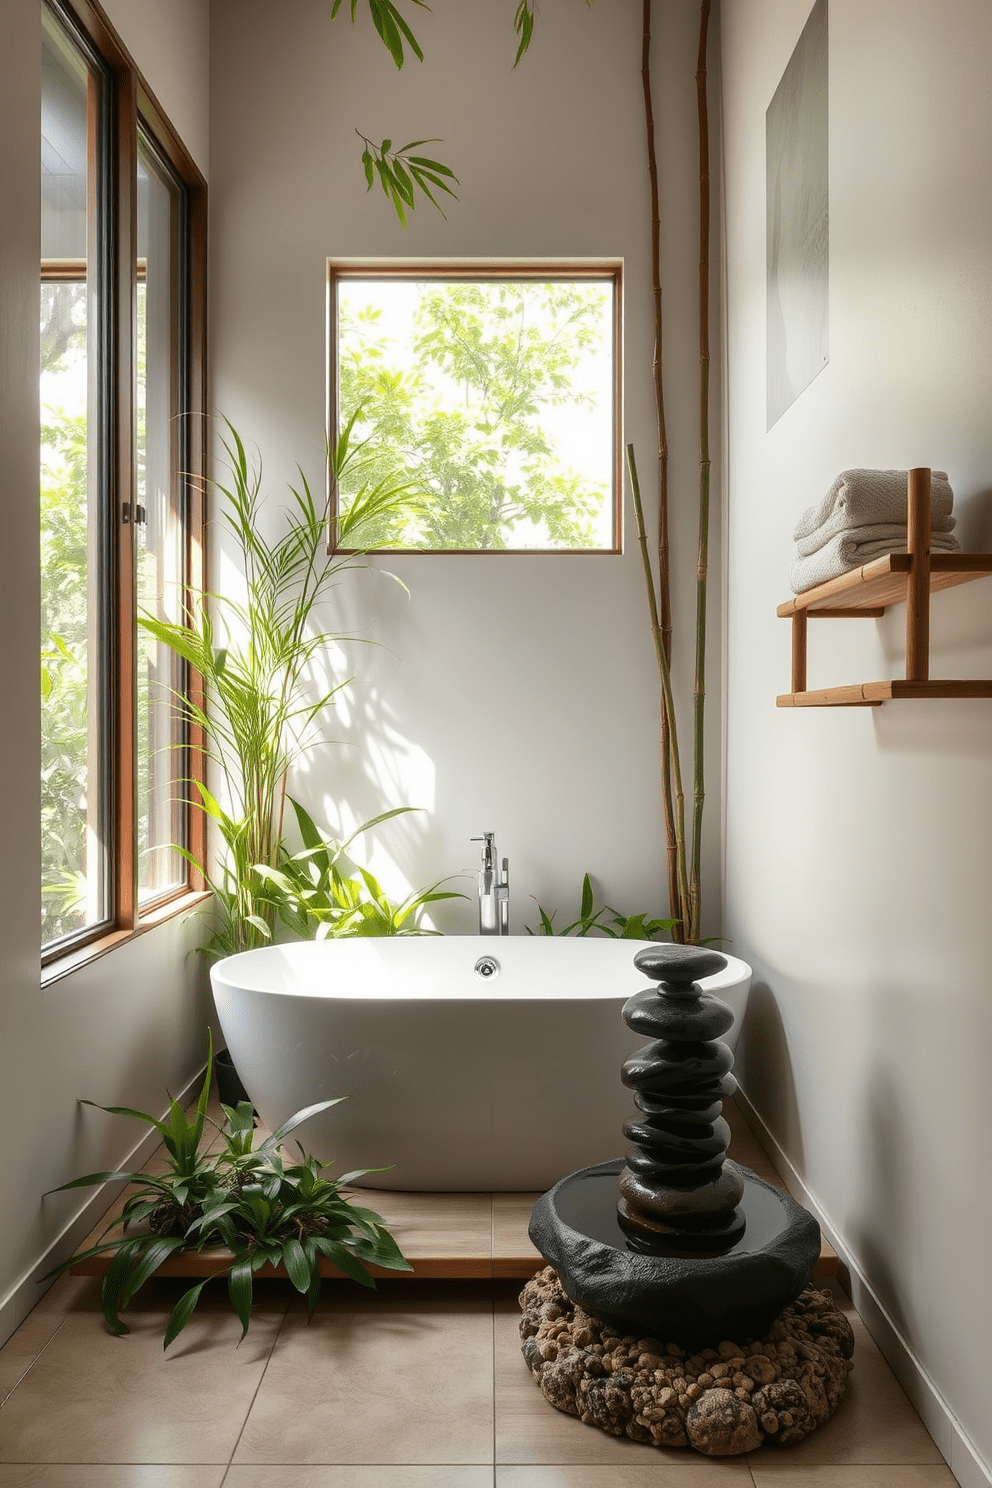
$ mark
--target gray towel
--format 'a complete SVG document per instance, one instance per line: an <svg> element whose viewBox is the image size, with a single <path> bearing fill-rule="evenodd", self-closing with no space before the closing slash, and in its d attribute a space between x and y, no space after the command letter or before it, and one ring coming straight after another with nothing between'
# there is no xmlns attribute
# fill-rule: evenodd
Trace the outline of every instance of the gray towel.
<svg viewBox="0 0 992 1488"><path fill-rule="evenodd" d="M908 523L907 471L861 469L844 470L836 479L825 497L807 510L797 524L793 535L797 542L808 537L822 529L821 546L837 533L853 528L885 523ZM931 482L931 515L934 532L950 530L939 525L952 514L953 494L945 471L933 471Z"/></svg>
<svg viewBox="0 0 992 1488"><path fill-rule="evenodd" d="M885 539L858 543L851 534L839 534L808 556L798 558L791 571L791 585L794 593L798 594L861 566L890 552L907 552L907 540L905 528L899 528L900 540ZM931 551L951 552L960 550L960 544L953 535L938 533L931 538Z"/></svg>
<svg viewBox="0 0 992 1488"><path fill-rule="evenodd" d="M838 535L858 546L871 542L885 542L892 545L884 550L891 551L898 547L904 550L907 543L907 521L900 522L880 523L847 528L840 532L831 522L826 523L808 536L797 540L797 549L800 557L807 557L816 552ZM950 516L935 519L932 524L932 534L942 536L951 532L956 524L956 517Z"/></svg>

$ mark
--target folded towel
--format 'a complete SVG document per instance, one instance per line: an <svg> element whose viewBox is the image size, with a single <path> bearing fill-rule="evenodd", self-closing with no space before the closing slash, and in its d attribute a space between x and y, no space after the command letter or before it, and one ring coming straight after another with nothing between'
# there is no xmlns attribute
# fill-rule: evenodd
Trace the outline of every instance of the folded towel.
<svg viewBox="0 0 992 1488"><path fill-rule="evenodd" d="M908 519L907 471L861 469L844 470L836 479L825 497L805 512L797 524L793 536L798 541L825 527L824 543L837 532L878 523L906 523ZM945 472L933 470L931 481L931 514L934 532L941 531L938 522L950 516L953 502L953 494Z"/></svg>
<svg viewBox="0 0 992 1488"><path fill-rule="evenodd" d="M891 552L907 552L906 532L902 528L900 541L884 540L858 543L843 534L838 535L808 556L797 559L791 571L791 584L794 593L798 594ZM937 533L931 539L931 550L941 552L960 551L960 544L953 535Z"/></svg>
<svg viewBox="0 0 992 1488"><path fill-rule="evenodd" d="M907 542L907 522L878 523L850 528L839 534L833 524L829 522L818 528L808 536L798 539L797 548L800 557L806 557L816 552L837 535L859 546L864 543L884 541L893 545L885 550L890 552L900 545L904 550ZM956 524L955 516L938 517L933 521L931 530L934 535L946 535L952 531Z"/></svg>

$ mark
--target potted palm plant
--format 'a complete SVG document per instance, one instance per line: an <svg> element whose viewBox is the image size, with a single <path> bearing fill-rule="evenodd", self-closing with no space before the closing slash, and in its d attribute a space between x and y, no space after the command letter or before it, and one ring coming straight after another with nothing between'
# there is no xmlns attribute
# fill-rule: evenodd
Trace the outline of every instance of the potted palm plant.
<svg viewBox="0 0 992 1488"><path fill-rule="evenodd" d="M259 513L263 504L261 461L251 459L237 430L226 419L223 445L230 479L209 482L219 504L219 517L233 540L245 581L242 595L191 593L184 619L170 622L145 612L138 623L181 658L197 683L173 694L190 732L203 741L208 780L192 779L193 802L207 816L208 835L219 849L216 867L184 846L178 848L213 893L212 931L202 951L213 959L269 943L280 924L296 935L421 933L420 916L428 903L454 895L436 883L410 895L401 905L393 904L373 876L350 861L346 851L357 836L413 807L396 807L365 822L345 843L325 837L302 806L286 795L292 763L318 740L317 720L346 682L313 691L308 684L313 661L339 636L320 623L318 607L344 571L365 566L375 544L362 539L416 499L410 485L380 472L362 484L339 527L336 546L329 548L327 507L317 502L301 469L281 535L269 539ZM219 1094L232 1108L248 1097L226 1050L216 1058ZM334 480L361 463L361 445L352 446L353 417L331 451ZM302 851L292 851L283 836L286 801L291 800L303 840Z"/></svg>
<svg viewBox="0 0 992 1488"><path fill-rule="evenodd" d="M373 544L363 544L363 535L415 498L410 486L388 475L365 483L347 512L334 550L328 548L327 508L318 504L301 470L282 534L270 540L261 521L262 462L250 460L239 432L225 419L224 447L230 479L210 481L244 575L244 595L191 594L185 619L174 622L144 613L139 624L183 660L200 685L174 694L189 729L203 740L209 782L193 779L194 802L204 813L221 850L216 871L185 847L178 848L213 892L215 917L206 953L216 958L271 941L288 890L278 875L281 861L289 859L283 836L289 770L294 761L316 742L316 721L345 682L313 693L307 682L315 658L340 636L319 623L318 606L344 571L365 566ZM332 456L333 476L339 480L360 456L361 446L351 447L353 418L339 436ZM353 837L410 808L399 806L366 822ZM327 843L341 871L345 844ZM434 885L422 896L425 904L437 889Z"/></svg>

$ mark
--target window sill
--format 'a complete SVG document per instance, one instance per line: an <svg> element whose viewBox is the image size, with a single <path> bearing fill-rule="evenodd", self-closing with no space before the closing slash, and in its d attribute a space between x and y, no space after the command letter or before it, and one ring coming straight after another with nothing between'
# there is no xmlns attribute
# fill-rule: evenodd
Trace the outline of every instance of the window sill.
<svg viewBox="0 0 992 1488"><path fill-rule="evenodd" d="M83 967L101 958L120 946L131 942L148 931L180 915L206 904L211 898L211 891L188 891L162 905L154 907L141 917L140 922L132 928L108 931L97 939L57 957L41 967L41 987L48 986L74 973Z"/></svg>

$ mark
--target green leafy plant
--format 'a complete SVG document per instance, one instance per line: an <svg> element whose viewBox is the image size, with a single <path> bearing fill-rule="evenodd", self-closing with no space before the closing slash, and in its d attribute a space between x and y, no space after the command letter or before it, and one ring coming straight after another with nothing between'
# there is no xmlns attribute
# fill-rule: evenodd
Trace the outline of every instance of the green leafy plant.
<svg viewBox="0 0 992 1488"><path fill-rule="evenodd" d="M225 1244L236 1256L228 1272L229 1296L242 1325L242 1337L249 1331L254 1278L264 1266L283 1267L295 1288L307 1298L308 1319L312 1317L322 1289L321 1260L326 1259L359 1284L374 1289L375 1283L366 1263L397 1270L412 1270L376 1212L355 1206L340 1194L343 1186L371 1170L357 1170L333 1181L322 1177L322 1165L300 1147L301 1162L285 1167L278 1149L270 1150L250 1180L234 1185L226 1197L218 1197L190 1227L190 1234L199 1232L203 1239ZM180 1326L194 1307L205 1282L201 1282L176 1303Z"/></svg>
<svg viewBox="0 0 992 1488"><path fill-rule="evenodd" d="M331 1181L322 1176L324 1166L300 1146L301 1162L286 1167L281 1148L287 1136L308 1119L338 1103L341 1097L315 1103L293 1114L255 1149L254 1112L247 1101L234 1108L225 1105L220 1148L203 1150L213 1059L212 1038L208 1036L208 1063L192 1120L173 1098L164 1121L130 1107L100 1106L96 1108L140 1121L160 1132L167 1156L162 1173L111 1171L91 1173L63 1184L55 1192L124 1180L133 1187L121 1211L94 1245L50 1271L43 1280L59 1276L85 1258L113 1253L100 1290L104 1317L111 1331L120 1335L130 1331L120 1316L139 1290L171 1257L226 1245L233 1255L225 1269L230 1299L242 1325L242 1339L249 1329L255 1275L264 1266L283 1267L292 1284L306 1296L310 1318L320 1297L322 1257L363 1286L375 1287L368 1264L392 1270L411 1270L378 1213L351 1204L341 1190L374 1169L357 1169ZM163 1345L166 1349L189 1322L209 1276L182 1293L167 1322Z"/></svg>
<svg viewBox="0 0 992 1488"><path fill-rule="evenodd" d="M556 929L553 923L557 910L549 914L538 902L539 927L536 931L525 926L528 934L584 937L590 935L600 935L611 938L644 940L655 939L671 933L676 923L673 919L657 918L641 913L626 917L605 904L597 908L590 876L587 872L583 878L578 916L562 929Z"/></svg>
<svg viewBox="0 0 992 1488"><path fill-rule="evenodd" d="M343 843L325 838L304 807L290 796L303 846L297 853L283 852L278 869L259 865L257 871L265 884L281 920L294 933L305 938L418 935L441 933L422 928L419 918L428 904L465 895L441 888L446 879L412 893L400 903L391 901L373 874L365 868L356 868L346 856L348 848L357 836L410 808L396 808L368 821Z"/></svg>
<svg viewBox="0 0 992 1488"><path fill-rule="evenodd" d="M314 722L346 683L337 683L313 696L307 684L312 665L336 636L319 623L319 605L344 571L364 566L375 541L362 541L391 514L415 499L409 485L386 473L360 482L339 534L341 550L328 551L328 510L317 503L302 470L281 536L267 538L261 518L262 462L251 462L239 433L225 420L230 483L212 480L245 577L244 599L225 594L190 595L188 618L176 623L144 613L138 623L186 662L203 693L188 688L175 696L190 728L202 737L206 756L221 785L216 793L201 781L193 781L194 799L213 825L224 850L216 873L181 846L214 895L218 919L206 953L217 956L252 948L271 940L278 910L265 873L278 867L283 850L283 820L290 765L315 742ZM359 453L350 445L354 418L342 430L332 454L333 477L341 480Z"/></svg>

